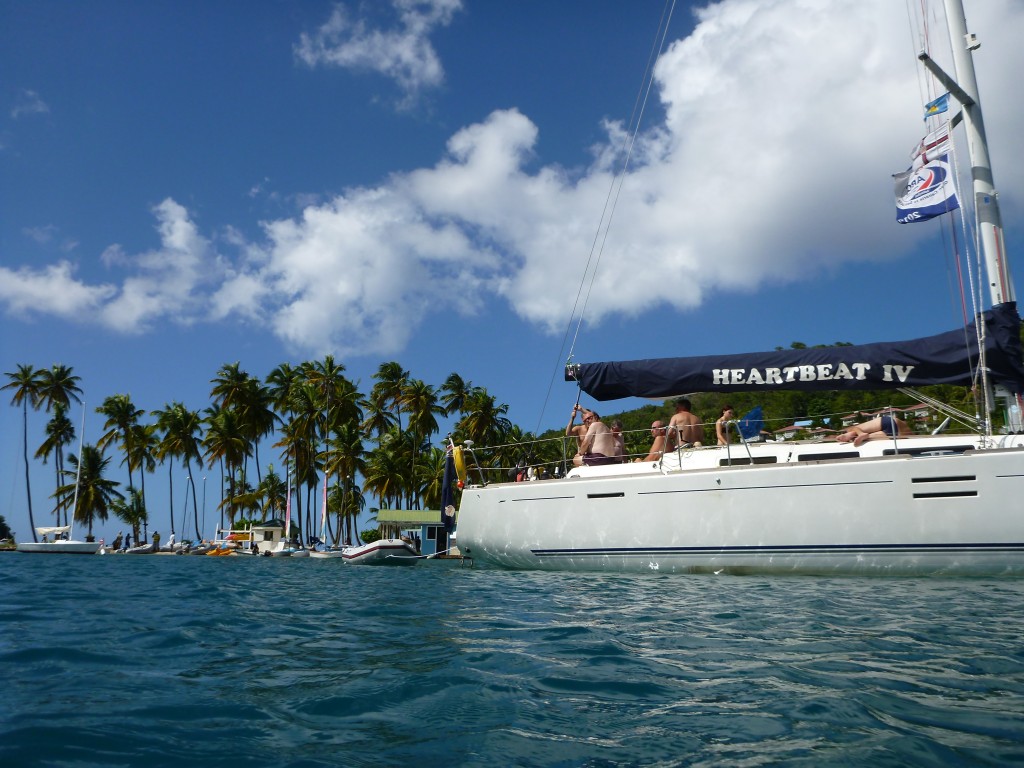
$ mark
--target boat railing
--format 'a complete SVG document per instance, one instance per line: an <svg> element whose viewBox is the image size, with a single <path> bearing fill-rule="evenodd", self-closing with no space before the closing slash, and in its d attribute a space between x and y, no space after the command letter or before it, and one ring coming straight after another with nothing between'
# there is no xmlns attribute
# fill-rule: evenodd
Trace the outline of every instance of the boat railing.
<svg viewBox="0 0 1024 768"><path fill-rule="evenodd" d="M733 419L731 420L726 420L723 424L725 435L726 461L726 466L732 466L733 459L731 453L732 444L730 438L730 430L734 430L746 450L748 461L753 465L753 456L747 439L743 434L739 427L739 420Z"/></svg>

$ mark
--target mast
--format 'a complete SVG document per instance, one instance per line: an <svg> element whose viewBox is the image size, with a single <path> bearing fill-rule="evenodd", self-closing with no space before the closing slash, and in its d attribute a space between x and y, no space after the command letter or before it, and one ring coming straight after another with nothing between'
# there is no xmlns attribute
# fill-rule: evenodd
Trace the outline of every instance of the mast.
<svg viewBox="0 0 1024 768"><path fill-rule="evenodd" d="M961 103L967 140L981 253L985 262L992 306L1015 301L1015 292L1007 261L1001 219L988 150L987 141L973 61L973 51L981 47L975 35L968 33L962 0L945 0L945 8L956 75L956 79L951 78L924 52L919 57L924 65L950 92Z"/></svg>

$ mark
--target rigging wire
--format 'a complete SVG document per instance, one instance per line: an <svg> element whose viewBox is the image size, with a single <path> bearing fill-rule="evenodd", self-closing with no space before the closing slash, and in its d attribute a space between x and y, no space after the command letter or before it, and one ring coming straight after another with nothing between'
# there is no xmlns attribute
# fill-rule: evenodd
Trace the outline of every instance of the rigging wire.
<svg viewBox="0 0 1024 768"><path fill-rule="evenodd" d="M984 323L977 322L975 328L975 339L970 339L967 328L969 323L967 293L970 297L971 317L977 318L980 311L980 298L982 273L980 236L964 209L968 199L961 193L959 214L965 252L961 253L955 216L950 216L948 224L950 235L948 242L944 221L939 228L942 239L942 249L947 258L947 275L952 260L956 286L950 285L950 300L955 303L958 298L963 325L964 345L968 353L974 344L979 351L978 365L971 372L976 385L972 387L976 411L980 414L988 409L978 402L979 390L983 400L987 403L987 379L984 361ZM907 0L906 8L911 27L912 46L916 44L914 56L923 51L933 58L931 38L931 10L934 6L926 0L917 0L918 15L914 13L914 0ZM950 162L956 190L972 187L970 182L965 186L961 183L962 177L957 158L953 121L947 120ZM929 103L939 95L936 79L922 68L918 68L918 81L921 103ZM942 19L935 11L935 24L948 26L944 7ZM974 258L977 262L976 269L972 269L971 247L974 242ZM934 127L936 120L925 119L929 129ZM966 288L963 273L965 266L967 271ZM918 33L917 40L913 40L915 29ZM977 386L979 376L982 380L982 386ZM951 47L948 52L952 58Z"/></svg>
<svg viewBox="0 0 1024 768"><path fill-rule="evenodd" d="M639 133L644 111L653 86L655 65L664 47L675 6L677 0L666 0L651 47L644 73L627 127L628 140L620 150L624 155L620 170L611 181L568 321L538 419L534 434L539 433L556 378L573 356L587 306L595 281L616 205ZM567 357L565 351L574 320L578 315L578 320ZM586 279L589 273L590 277L589 286ZM582 393L577 394L577 404Z"/></svg>

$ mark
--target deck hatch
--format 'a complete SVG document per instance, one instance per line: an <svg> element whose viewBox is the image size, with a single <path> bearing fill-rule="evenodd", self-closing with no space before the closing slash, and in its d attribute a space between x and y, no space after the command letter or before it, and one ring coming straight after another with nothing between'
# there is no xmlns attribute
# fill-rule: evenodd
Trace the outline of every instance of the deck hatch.
<svg viewBox="0 0 1024 768"><path fill-rule="evenodd" d="M959 475L955 476L948 476L928 477L912 478L912 483L929 483L952 482L975 482L977 478L973 475Z"/></svg>
<svg viewBox="0 0 1024 768"><path fill-rule="evenodd" d="M949 491L931 492L913 493L913 499L955 498L972 497L977 497L979 493L975 490L967 490L963 491Z"/></svg>
<svg viewBox="0 0 1024 768"><path fill-rule="evenodd" d="M615 498L621 498L625 496L624 492L618 492L596 493L589 494L591 493L586 494L588 499Z"/></svg>

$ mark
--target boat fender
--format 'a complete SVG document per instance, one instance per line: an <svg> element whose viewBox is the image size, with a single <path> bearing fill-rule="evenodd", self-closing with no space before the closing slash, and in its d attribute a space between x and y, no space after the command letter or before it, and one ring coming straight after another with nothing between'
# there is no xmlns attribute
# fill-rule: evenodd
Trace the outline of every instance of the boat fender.
<svg viewBox="0 0 1024 768"><path fill-rule="evenodd" d="M458 487L463 488L467 477L464 453L463 448L456 445L453 449L453 457L456 473L458 480Z"/></svg>

